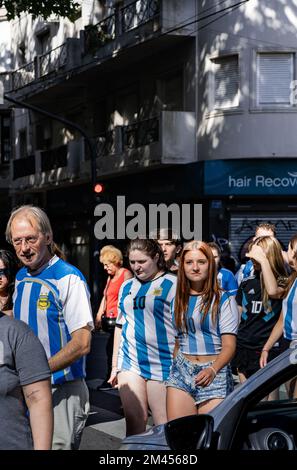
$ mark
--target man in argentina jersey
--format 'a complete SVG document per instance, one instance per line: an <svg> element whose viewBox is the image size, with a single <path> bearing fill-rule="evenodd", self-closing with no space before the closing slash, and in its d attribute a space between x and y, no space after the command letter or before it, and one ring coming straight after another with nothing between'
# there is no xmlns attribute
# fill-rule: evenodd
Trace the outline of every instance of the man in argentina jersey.
<svg viewBox="0 0 297 470"><path fill-rule="evenodd" d="M118 369L134 371L145 379L165 381L169 374L175 341L173 327L170 314L170 304L175 294L176 278L173 274L166 273L153 280L143 283L136 278L127 281L121 288L119 296L119 313L116 324L122 325L122 337L118 355Z"/></svg>
<svg viewBox="0 0 297 470"><path fill-rule="evenodd" d="M55 247L52 237L52 231L48 217L41 208L31 206L22 206L11 213L6 232L7 240L12 243L19 259L24 266L18 273L16 277L14 297L14 316L28 324L39 338L46 352L52 374L52 385L55 425L54 428L53 449L78 449L82 431L88 414L89 406L88 390L84 381L85 373L85 356L90 350L90 332L93 327L93 319L90 305L88 288L85 280L80 271L54 254Z"/></svg>

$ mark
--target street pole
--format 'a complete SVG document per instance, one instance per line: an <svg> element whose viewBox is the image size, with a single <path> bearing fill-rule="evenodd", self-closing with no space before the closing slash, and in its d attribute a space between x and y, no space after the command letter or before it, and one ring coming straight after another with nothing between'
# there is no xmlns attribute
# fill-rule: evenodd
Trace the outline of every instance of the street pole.
<svg viewBox="0 0 297 470"><path fill-rule="evenodd" d="M92 268L90 274L91 285L91 289L94 305L97 309L98 297L99 273L97 249L97 245L94 233L94 227L95 223L94 216L95 203L94 188L97 179L96 160L97 155L95 146L83 128L77 124L65 118L31 104L25 103L9 96L0 89L0 92L5 100L14 104L21 108L25 108L46 116L52 119L60 122L71 128L77 130L84 138L87 143L90 153L91 173L92 193L92 221L90 246L92 262L91 263Z"/></svg>

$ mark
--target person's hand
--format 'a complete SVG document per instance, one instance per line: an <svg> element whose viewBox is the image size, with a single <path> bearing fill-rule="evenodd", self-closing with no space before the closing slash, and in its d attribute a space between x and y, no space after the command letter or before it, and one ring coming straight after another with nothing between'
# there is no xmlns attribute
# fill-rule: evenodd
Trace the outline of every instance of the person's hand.
<svg viewBox="0 0 297 470"><path fill-rule="evenodd" d="M260 360L259 359L260 367L262 368L266 366L268 361L268 357L269 351L267 349L263 349L261 353Z"/></svg>
<svg viewBox="0 0 297 470"><path fill-rule="evenodd" d="M195 384L196 386L207 387L214 379L216 375L215 369L212 367L208 367L199 372L195 378Z"/></svg>
<svg viewBox="0 0 297 470"><path fill-rule="evenodd" d="M101 319L102 315L103 314L97 313L95 320L95 327L96 329L100 329L101 327Z"/></svg>
<svg viewBox="0 0 297 470"><path fill-rule="evenodd" d="M258 245L253 245L250 251L246 253L246 257L250 258L254 260L259 263L266 259L266 255L263 249Z"/></svg>
<svg viewBox="0 0 297 470"><path fill-rule="evenodd" d="M108 383L114 388L118 388L117 375L117 368L112 368L112 370L109 378L107 382Z"/></svg>

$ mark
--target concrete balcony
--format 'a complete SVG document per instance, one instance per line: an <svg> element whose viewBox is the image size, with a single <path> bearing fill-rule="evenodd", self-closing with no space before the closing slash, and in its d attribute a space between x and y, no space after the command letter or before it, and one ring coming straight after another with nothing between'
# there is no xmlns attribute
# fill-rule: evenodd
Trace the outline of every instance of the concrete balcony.
<svg viewBox="0 0 297 470"><path fill-rule="evenodd" d="M195 117L194 112L174 111L162 111L160 116L150 119L134 123L128 126L118 126L112 131L97 137L97 166L99 175L114 175L120 172L131 172L137 170L160 165L183 164L195 161L195 134L196 130Z"/></svg>
<svg viewBox="0 0 297 470"><path fill-rule="evenodd" d="M195 36L195 25L186 26L187 20L194 17L196 13L195 0L187 0L187 2L181 2L170 0L137 0L123 6L116 5L111 14L94 25L88 25L80 33L80 39L69 38L60 46L34 58L30 63L13 72L13 77L11 91L15 92L17 98L27 100L38 105L40 97L47 97L50 103L52 99L62 99L66 96L70 99L70 85L80 88L88 79L95 81L99 70L108 73L111 60L116 70L140 60L145 60L145 56L151 56L153 50L156 55L166 49L170 44L175 46L187 36ZM125 54L120 53L125 50Z"/></svg>
<svg viewBox="0 0 297 470"><path fill-rule="evenodd" d="M11 79L10 88L6 91L13 91L20 95L34 93L40 91L40 89L52 84L53 79L56 80L60 73L70 70L80 64L81 51L80 50L80 39L68 38L63 44L41 55L34 56L34 60L24 65L11 73ZM47 79L50 79L49 83L47 85Z"/></svg>
<svg viewBox="0 0 297 470"><path fill-rule="evenodd" d="M78 181L88 180L90 177L90 163L85 161L84 142L84 138L75 141L71 141L64 145L44 151L40 150L35 151L34 155L29 156L25 158L14 160L12 163L13 180L12 185L12 190L26 190L34 187L35 190L48 188L71 183Z"/></svg>

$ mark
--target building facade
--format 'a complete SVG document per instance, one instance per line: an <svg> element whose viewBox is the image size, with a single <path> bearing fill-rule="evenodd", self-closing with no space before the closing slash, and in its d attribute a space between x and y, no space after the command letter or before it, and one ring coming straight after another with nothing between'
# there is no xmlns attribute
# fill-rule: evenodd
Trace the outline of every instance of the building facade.
<svg viewBox="0 0 297 470"><path fill-rule="evenodd" d="M203 203L203 239L217 241L223 248L230 244L234 256L240 258L242 245L253 234L256 223L265 220L276 223L280 239L285 244L297 228L296 207L296 102L294 98L297 42L295 38L297 11L296 1L287 0L284 5L277 0L251 0L240 4L235 0L210 4L207 0L171 0L103 1L81 1L81 9L75 22L53 17L46 21L25 15L11 23L11 49L12 61L8 95L16 101L12 133L13 155L10 159L10 204L36 203L45 208L52 220L57 241L66 251L70 260L83 269L96 295L99 269L97 258L100 243L94 238L94 208L98 202L94 196L93 185L96 181L103 183L106 189L99 199L115 206L117 195L125 195L127 203ZM121 246L124 242L113 240Z"/></svg>

